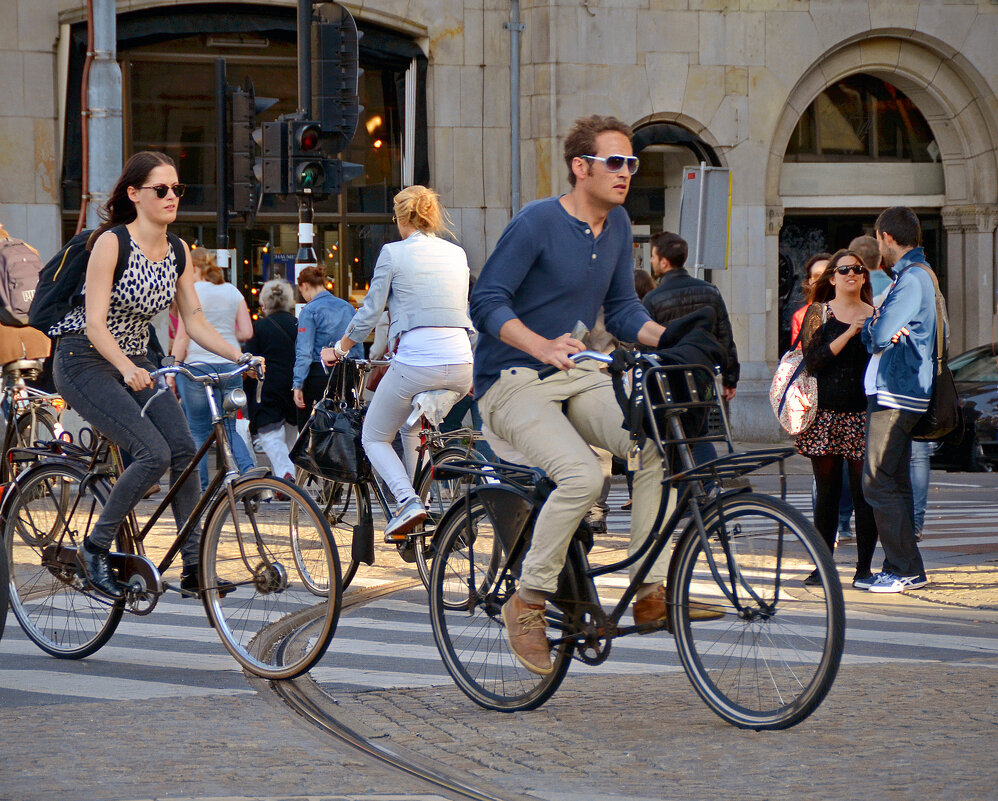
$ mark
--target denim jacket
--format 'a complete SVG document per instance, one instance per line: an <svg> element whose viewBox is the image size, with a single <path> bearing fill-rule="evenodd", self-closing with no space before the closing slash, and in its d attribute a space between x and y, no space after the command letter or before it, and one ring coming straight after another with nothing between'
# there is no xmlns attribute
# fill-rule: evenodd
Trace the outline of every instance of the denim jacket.
<svg viewBox="0 0 998 801"><path fill-rule="evenodd" d="M407 331L419 327L438 327L465 328L471 333L474 329L468 314L468 294L470 273L465 252L459 246L437 237L415 232L404 240L384 245L377 261L369 290L361 307L347 327L345 335L355 341L363 341L376 325L387 304L390 317L389 340L393 340Z"/></svg>
<svg viewBox="0 0 998 801"><path fill-rule="evenodd" d="M322 348L332 346L342 337L347 324L353 316L354 310L350 303L333 295L326 290L322 290L305 305L298 320L298 333L296 341L295 360L292 385L294 389L301 389L308 374L311 364L320 361L319 355ZM363 345L359 342L348 351L351 358L364 358Z"/></svg>
<svg viewBox="0 0 998 801"><path fill-rule="evenodd" d="M895 281L879 308L862 329L862 340L875 359L879 356L876 379L876 398L881 406L922 413L926 411L934 384L936 349L936 314L934 285L929 274L916 264L926 263L922 248L912 248L894 266ZM891 340L900 333L897 343Z"/></svg>

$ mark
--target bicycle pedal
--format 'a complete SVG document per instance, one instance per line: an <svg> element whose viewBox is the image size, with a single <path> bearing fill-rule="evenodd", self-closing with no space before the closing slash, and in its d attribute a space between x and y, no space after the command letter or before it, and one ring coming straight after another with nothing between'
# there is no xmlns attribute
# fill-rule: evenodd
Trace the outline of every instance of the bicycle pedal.
<svg viewBox="0 0 998 801"><path fill-rule="evenodd" d="M395 544L401 557L406 563L414 563L416 559L415 542L408 540Z"/></svg>

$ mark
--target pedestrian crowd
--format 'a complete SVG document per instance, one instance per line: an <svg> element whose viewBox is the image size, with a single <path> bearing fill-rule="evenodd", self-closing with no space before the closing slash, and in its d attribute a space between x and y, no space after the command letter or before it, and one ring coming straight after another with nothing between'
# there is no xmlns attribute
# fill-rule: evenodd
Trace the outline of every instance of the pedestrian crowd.
<svg viewBox="0 0 998 801"><path fill-rule="evenodd" d="M453 390L473 419L551 478L555 487L540 510L532 543L523 559L519 587L501 611L515 654L532 672L551 671L544 619L545 601L557 584L569 543L581 520L604 500L611 458L627 463L633 488L631 550L643 543L658 510L662 464L655 446L634 453L606 372L571 361L570 356L594 344L580 332L604 332L607 349L617 341L648 349L662 347L669 324L705 308L704 326L720 345L723 401L736 397L740 369L733 328L719 289L687 271L688 244L677 234L661 231L650 238L651 271L634 270L632 226L623 205L639 164L628 125L610 116L578 119L563 141L569 192L529 203L508 223L472 288L466 252L452 240L441 199L429 187L409 186L393 197L399 240L383 246L360 309L330 293L322 265L301 270L296 287L305 304L295 319L293 286L279 278L266 281L259 295L260 318L252 322L246 302L203 248L193 250L167 232L185 191L172 161L162 153L138 153L129 159L103 211L103 223L92 240L83 301L52 326L55 386L83 417L133 455L81 550L85 572L96 589L117 600L122 594L109 575L108 552L119 523L168 468L175 479L211 431L209 406L202 388L181 377L174 396L139 411L154 392L147 353L152 318L172 308L178 317L170 354L205 371L224 371L251 353L267 362L260 402L251 404L251 428L275 475L294 479L286 440L325 392L330 368L342 359L364 357L364 343L379 325L391 364L372 398L363 425L362 446L398 504L385 532L387 542L401 540L427 515L411 483L417 435L407 421L414 395L431 390ZM872 231L834 253L815 253L805 266L805 303L792 318L792 337L818 387L816 421L796 438L797 450L811 460L815 479L814 522L830 550L848 533L841 514L854 510L858 554L853 586L876 592L901 592L927 583L917 543L924 513L928 450L913 450L913 431L932 397L937 326L933 285L922 248L919 220L909 208L884 210ZM653 566L638 589L633 612L638 624L666 619L666 563ZM182 588L198 590L197 536L184 544ZM197 501L197 486L189 479L172 499L176 519L185 520ZM255 457L227 419L239 471L251 469ZM693 449L698 464L716 457L710 442ZM690 611L699 620L718 616L717 610L700 605ZM878 539L886 555L878 571L871 564ZM537 372L548 365L560 370L543 382ZM202 462L201 488L207 485L207 466ZM392 446L400 434L402 459Z"/></svg>

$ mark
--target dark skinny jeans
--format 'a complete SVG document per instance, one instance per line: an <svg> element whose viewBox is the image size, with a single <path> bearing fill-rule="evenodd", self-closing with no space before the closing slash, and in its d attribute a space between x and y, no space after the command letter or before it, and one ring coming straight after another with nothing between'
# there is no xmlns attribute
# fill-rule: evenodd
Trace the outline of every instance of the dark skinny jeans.
<svg viewBox="0 0 998 801"><path fill-rule="evenodd" d="M57 389L69 404L91 425L133 456L134 460L116 481L99 518L88 537L92 545L111 549L122 521L169 467L173 484L191 461L196 451L186 419L175 396L169 392L159 395L146 412L146 417L140 416L142 406L155 392L155 388L134 392L124 384L121 374L96 350L85 336L71 335L60 338L55 353L53 373ZM199 498L198 483L194 472L174 497L172 510L179 529L193 511ZM198 563L199 533L196 528L184 544L181 551L184 566L190 566ZM145 356L132 356L133 362L150 371L155 368Z"/></svg>

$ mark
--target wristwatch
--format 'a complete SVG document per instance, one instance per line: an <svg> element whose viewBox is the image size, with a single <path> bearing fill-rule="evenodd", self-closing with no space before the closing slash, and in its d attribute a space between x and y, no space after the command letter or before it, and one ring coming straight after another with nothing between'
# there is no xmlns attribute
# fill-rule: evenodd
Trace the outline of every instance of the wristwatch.
<svg viewBox="0 0 998 801"><path fill-rule="evenodd" d="M332 346L335 354L341 359L346 358L347 354L347 351L344 351L340 346L341 341L337 341Z"/></svg>

